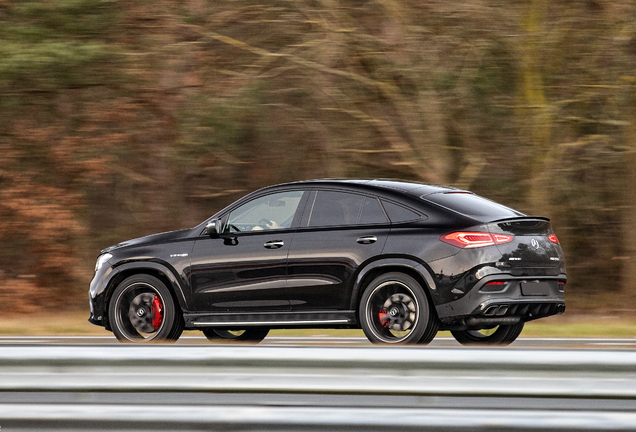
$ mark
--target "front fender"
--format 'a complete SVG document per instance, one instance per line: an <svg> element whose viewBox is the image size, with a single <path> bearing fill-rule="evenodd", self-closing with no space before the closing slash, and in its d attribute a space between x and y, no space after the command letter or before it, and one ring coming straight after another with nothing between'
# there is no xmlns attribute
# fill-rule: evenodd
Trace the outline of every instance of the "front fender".
<svg viewBox="0 0 636 432"><path fill-rule="evenodd" d="M153 261L131 261L105 269L103 275L96 274L91 285L91 297L95 299L99 297L106 301L105 295L108 288L119 282L129 276L136 273L141 273L158 274L168 280L178 302L183 311L187 311L188 308L183 285L184 282L179 278L175 269L166 264Z"/></svg>

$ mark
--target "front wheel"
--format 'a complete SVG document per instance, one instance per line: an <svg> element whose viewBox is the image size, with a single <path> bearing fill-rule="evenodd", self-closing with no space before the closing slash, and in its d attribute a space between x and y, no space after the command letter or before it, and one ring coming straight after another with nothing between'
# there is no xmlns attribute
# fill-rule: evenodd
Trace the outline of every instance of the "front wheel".
<svg viewBox="0 0 636 432"><path fill-rule="evenodd" d="M177 340L183 331L184 324L179 307L175 303L170 292L163 282L152 276L144 274L129 277L119 284L112 295L108 311L109 319L113 333L119 341L140 343L149 342L172 342Z"/></svg>
<svg viewBox="0 0 636 432"><path fill-rule="evenodd" d="M515 341L523 329L524 325L523 320L513 325L502 325L489 329L473 330L451 331L451 333L458 342L463 345L498 345L503 346L508 345Z"/></svg>
<svg viewBox="0 0 636 432"><path fill-rule="evenodd" d="M372 343L409 344L427 344L436 336L439 324L435 313L429 302L428 298L421 286L414 278L402 273L393 272L379 276L367 287L360 301L359 312L361 326L366 336Z"/></svg>
<svg viewBox="0 0 636 432"><path fill-rule="evenodd" d="M227 330L215 328L201 329L204 334L210 341L225 340L235 342L244 342L257 343L263 340L269 332L268 328L255 327L244 330Z"/></svg>

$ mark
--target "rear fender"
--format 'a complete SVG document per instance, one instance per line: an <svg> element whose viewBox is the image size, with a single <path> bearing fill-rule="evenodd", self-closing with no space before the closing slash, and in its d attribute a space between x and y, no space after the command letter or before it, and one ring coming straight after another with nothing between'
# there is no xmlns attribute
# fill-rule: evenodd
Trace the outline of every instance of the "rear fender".
<svg viewBox="0 0 636 432"><path fill-rule="evenodd" d="M437 304L437 288L430 268L424 264L409 258L387 258L374 261L365 266L358 274L353 288L350 308L353 310L357 310L361 295L367 285L380 274L386 273L392 271L403 272L412 276L419 280L423 284L423 288L427 291L434 304Z"/></svg>

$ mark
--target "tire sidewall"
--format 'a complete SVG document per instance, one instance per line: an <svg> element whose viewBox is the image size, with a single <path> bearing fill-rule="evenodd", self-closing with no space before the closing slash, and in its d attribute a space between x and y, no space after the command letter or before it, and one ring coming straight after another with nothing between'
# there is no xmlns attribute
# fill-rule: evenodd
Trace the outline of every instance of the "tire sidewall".
<svg viewBox="0 0 636 432"><path fill-rule="evenodd" d="M118 340L124 342L137 343L164 342L173 339L171 333L177 319L175 303L170 292L163 282L153 276L142 274L128 277L118 285L114 291L110 301L108 313L112 331ZM122 321L128 318L124 315L119 313L119 307L127 292L135 287L142 287L143 285L151 291L158 295L163 305L163 318L160 328L149 337L145 338L130 333L125 327Z"/></svg>
<svg viewBox="0 0 636 432"><path fill-rule="evenodd" d="M418 343L425 333L431 318L432 311L426 294L420 284L412 277L403 273L395 272L390 272L382 275L373 280L366 288L360 300L358 313L361 326L366 336L372 343L379 344L414 344ZM372 314L370 306L370 302L373 296L378 289L390 282L394 282L407 288L413 295L417 310L417 319L412 329L406 337L392 340L377 332L373 323L376 318Z"/></svg>
<svg viewBox="0 0 636 432"><path fill-rule="evenodd" d="M486 336L477 336L472 334L470 330L452 331L450 332L458 342L463 345L508 345L514 341L519 335L523 329L525 323L521 321L521 322L511 325L500 325L493 334Z"/></svg>

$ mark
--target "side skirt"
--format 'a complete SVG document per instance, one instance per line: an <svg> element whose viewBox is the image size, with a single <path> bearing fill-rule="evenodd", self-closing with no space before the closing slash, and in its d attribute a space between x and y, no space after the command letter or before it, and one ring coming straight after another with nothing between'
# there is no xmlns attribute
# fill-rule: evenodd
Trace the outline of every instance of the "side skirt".
<svg viewBox="0 0 636 432"><path fill-rule="evenodd" d="M188 313L184 314L185 328L189 330L193 330L211 327L229 329L242 329L246 327L266 327L271 329L290 328L355 328L359 327L357 322L356 311L323 311L287 313L283 312L261 313Z"/></svg>

